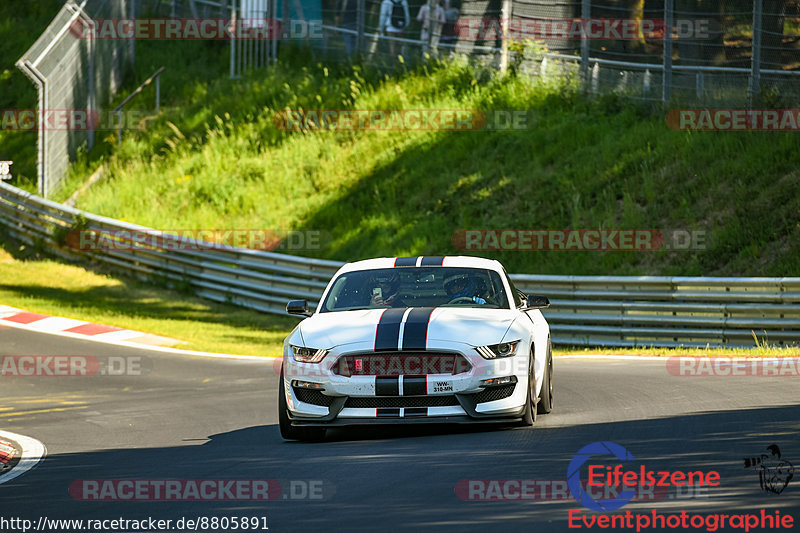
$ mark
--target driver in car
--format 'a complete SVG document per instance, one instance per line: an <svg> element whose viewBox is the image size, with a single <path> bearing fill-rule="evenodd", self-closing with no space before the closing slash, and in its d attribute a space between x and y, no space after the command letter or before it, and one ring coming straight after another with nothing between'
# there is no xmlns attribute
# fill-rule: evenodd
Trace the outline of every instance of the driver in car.
<svg viewBox="0 0 800 533"><path fill-rule="evenodd" d="M448 276L444 282L444 288L450 299L449 304L459 300L467 300L481 305L486 304L486 300L477 295L478 291L478 284L474 278L464 273Z"/></svg>
<svg viewBox="0 0 800 533"><path fill-rule="evenodd" d="M399 297L400 280L396 271L374 275L372 281L372 293L370 305L376 306L397 307L407 307L404 301Z"/></svg>

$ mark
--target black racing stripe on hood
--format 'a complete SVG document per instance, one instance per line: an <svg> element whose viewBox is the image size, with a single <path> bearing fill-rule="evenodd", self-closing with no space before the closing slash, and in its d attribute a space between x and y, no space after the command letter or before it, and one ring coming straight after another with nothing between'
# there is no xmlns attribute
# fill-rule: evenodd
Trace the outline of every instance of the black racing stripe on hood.
<svg viewBox="0 0 800 533"><path fill-rule="evenodd" d="M425 350L426 348L428 327L431 314L435 308L431 307L422 307L420 308L413 308L410 312L408 318L406 319L403 337L402 350Z"/></svg>
<svg viewBox="0 0 800 533"><path fill-rule="evenodd" d="M406 312L406 308L390 308L382 313L376 329L375 347L375 351L380 351L395 350L398 348L400 327L403 316Z"/></svg>

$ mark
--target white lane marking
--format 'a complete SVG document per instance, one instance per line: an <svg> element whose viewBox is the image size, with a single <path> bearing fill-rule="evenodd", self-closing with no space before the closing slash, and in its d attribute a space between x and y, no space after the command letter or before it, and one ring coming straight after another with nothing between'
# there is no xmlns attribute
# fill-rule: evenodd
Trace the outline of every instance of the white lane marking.
<svg viewBox="0 0 800 533"><path fill-rule="evenodd" d="M603 359L608 360L608 359L631 360L666 360L671 356L647 356L625 355L615 355L611 354L607 355L593 354L588 354L584 355L578 354L572 355L554 355L554 357L561 359L581 358L584 359Z"/></svg>
<svg viewBox="0 0 800 533"><path fill-rule="evenodd" d="M136 331L124 329L120 331L113 331L88 336L103 340L118 341L122 341L131 339L136 337L140 337L147 334Z"/></svg>
<svg viewBox="0 0 800 533"><path fill-rule="evenodd" d="M611 354L607 355L592 354L582 355L579 354L575 355L553 355L559 359L571 359L575 358L582 359L613 360L656 360L667 361L672 358L691 359L727 359L739 361L742 360L756 360L768 362L781 362L785 359L790 358L794 358L794 356L778 357L762 357L742 355L733 356L723 355L676 355L654 356L620 355L615 355Z"/></svg>
<svg viewBox="0 0 800 533"><path fill-rule="evenodd" d="M11 469L9 473L0 476L0 484L4 484L34 468L43 459L46 454L46 448L43 443L33 438L2 430L0 430L0 436L8 439L14 441L22 447L21 457L17 465Z"/></svg>

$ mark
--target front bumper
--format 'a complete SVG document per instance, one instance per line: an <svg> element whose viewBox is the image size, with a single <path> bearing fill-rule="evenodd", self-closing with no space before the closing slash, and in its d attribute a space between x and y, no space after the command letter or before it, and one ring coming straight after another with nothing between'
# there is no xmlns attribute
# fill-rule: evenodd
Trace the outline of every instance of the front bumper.
<svg viewBox="0 0 800 533"><path fill-rule="evenodd" d="M374 375L355 375L343 376L336 365L340 358L354 354L372 357L375 353L352 351L344 353L331 353L319 364L298 363L288 356L284 361L284 385L290 421L296 426L331 426L382 423L443 423L502 422L520 418L523 414L527 397L528 380L527 369L528 353L521 353L505 359L485 360L473 348L453 343L449 345L427 350L424 354L457 354L468 360L467 371L463 366L453 369L453 373ZM482 383L490 378L511 378L512 383L488 387ZM317 383L321 390L302 388L301 384ZM402 354L384 354L390 357Z"/></svg>

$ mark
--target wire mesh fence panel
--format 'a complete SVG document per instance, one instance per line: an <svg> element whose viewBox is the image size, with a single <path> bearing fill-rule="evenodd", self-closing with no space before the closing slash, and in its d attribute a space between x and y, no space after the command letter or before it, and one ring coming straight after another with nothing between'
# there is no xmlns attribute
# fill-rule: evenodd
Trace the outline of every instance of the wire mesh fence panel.
<svg viewBox="0 0 800 533"><path fill-rule="evenodd" d="M58 187L65 177L70 160L76 157L79 147L86 145L91 149L94 142L94 131L103 119L103 109L121 84L125 66L133 57L132 41L98 39L93 36L97 19L121 18L130 15L128 0L87 0L82 6L70 1L65 4L45 31L17 63L36 85L39 93L38 114L38 161L37 168L39 193L47 197Z"/></svg>
<svg viewBox="0 0 800 533"><path fill-rule="evenodd" d="M432 11L423 0L397 0L400 6L408 5L410 23L400 31L391 27L390 19L396 4L391 0L327 0L323 2L324 48L346 62L359 48L368 60L391 64L399 53L405 58L430 51L491 57L496 68L516 67L538 76L580 78L587 93L617 92L632 97L675 105L756 106L791 106L800 99L800 1L796 0L471 0L438 0L446 14L437 47L430 49L423 23Z"/></svg>

